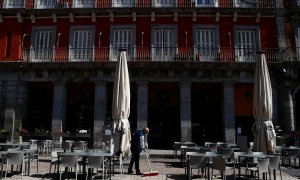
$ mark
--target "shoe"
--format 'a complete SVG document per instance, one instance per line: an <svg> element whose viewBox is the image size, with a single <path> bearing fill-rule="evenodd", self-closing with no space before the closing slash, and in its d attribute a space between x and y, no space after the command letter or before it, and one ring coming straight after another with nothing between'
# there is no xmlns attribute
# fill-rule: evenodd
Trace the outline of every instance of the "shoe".
<svg viewBox="0 0 300 180"><path fill-rule="evenodd" d="M137 170L136 175L142 175L144 174L139 171L138 172Z"/></svg>
<svg viewBox="0 0 300 180"><path fill-rule="evenodd" d="M127 174L133 174L133 171L132 170L128 170Z"/></svg>

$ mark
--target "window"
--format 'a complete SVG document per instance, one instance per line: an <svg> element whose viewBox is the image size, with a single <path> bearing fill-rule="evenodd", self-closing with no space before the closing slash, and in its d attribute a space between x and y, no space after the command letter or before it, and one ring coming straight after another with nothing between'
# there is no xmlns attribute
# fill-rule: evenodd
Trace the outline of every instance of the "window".
<svg viewBox="0 0 300 180"><path fill-rule="evenodd" d="M218 32L216 27L197 27L195 30L195 52L197 59L197 60L204 61L215 61L218 53L219 51L217 42L219 42L218 39L217 32Z"/></svg>
<svg viewBox="0 0 300 180"><path fill-rule="evenodd" d="M113 2L112 6L115 7L133 7L134 3L134 0L113 0Z"/></svg>
<svg viewBox="0 0 300 180"><path fill-rule="evenodd" d="M70 61L91 61L93 57L94 37L94 28L87 26L88 27L78 28L72 28L71 36L70 53Z"/></svg>
<svg viewBox="0 0 300 180"><path fill-rule="evenodd" d="M196 0L196 7L218 7L218 0Z"/></svg>
<svg viewBox="0 0 300 180"><path fill-rule="evenodd" d="M3 7L6 8L24 8L24 0L4 0L4 2Z"/></svg>
<svg viewBox="0 0 300 180"><path fill-rule="evenodd" d="M253 8L257 7L257 1L255 0L234 0L234 3L235 7L246 8Z"/></svg>
<svg viewBox="0 0 300 180"><path fill-rule="evenodd" d="M34 1L36 2L36 8L39 9L51 9L55 8L55 4L54 0L38 0Z"/></svg>
<svg viewBox="0 0 300 180"><path fill-rule="evenodd" d="M258 52L258 30L255 28L246 28L244 29L236 29L235 34L236 44L235 42L236 52L236 60L239 61L255 61L257 50Z"/></svg>
<svg viewBox="0 0 300 180"><path fill-rule="evenodd" d="M95 0L73 0L73 7L76 8L87 8L94 7Z"/></svg>
<svg viewBox="0 0 300 180"><path fill-rule="evenodd" d="M154 7L175 7L175 0L155 0L153 1L154 3Z"/></svg>
<svg viewBox="0 0 300 180"><path fill-rule="evenodd" d="M54 35L54 28L33 28L33 36L32 43L30 51L30 58L32 62L41 62L50 61L53 59L54 47L55 36Z"/></svg>
<svg viewBox="0 0 300 180"><path fill-rule="evenodd" d="M134 29L133 27L123 27L125 28L119 27L113 27L113 36L111 40L112 43L110 44L112 45L111 49L112 55L111 60L116 61L118 56L119 50L119 49L123 48L126 49L128 60L132 60L133 58L134 43L134 39L133 35Z"/></svg>
<svg viewBox="0 0 300 180"><path fill-rule="evenodd" d="M155 61L169 61L174 60L175 55L177 47L176 46L176 40L177 36L175 34L175 27L154 27L152 33L152 38L153 36L152 43L152 60Z"/></svg>

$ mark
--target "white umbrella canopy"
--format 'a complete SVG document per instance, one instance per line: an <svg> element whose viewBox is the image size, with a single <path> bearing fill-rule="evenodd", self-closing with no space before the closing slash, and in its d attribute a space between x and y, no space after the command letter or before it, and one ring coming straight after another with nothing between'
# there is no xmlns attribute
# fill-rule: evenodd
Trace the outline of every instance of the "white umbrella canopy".
<svg viewBox="0 0 300 180"><path fill-rule="evenodd" d="M130 113L130 85L128 69L127 64L126 54L125 50L120 50L117 62L115 77L113 92L112 113L113 122L112 123L112 131L111 146L111 150L116 153L121 151L125 157L131 154L130 148L131 134L129 120L128 120Z"/></svg>
<svg viewBox="0 0 300 180"><path fill-rule="evenodd" d="M255 120L254 125L253 123L252 129L254 136L254 141L253 150L256 151L265 152L270 154L274 154L275 152L276 140L276 136L274 128L272 121L272 115L273 111L272 106L272 88L268 69L265 55L262 53L258 55L256 63L255 72L253 100L253 113Z"/></svg>

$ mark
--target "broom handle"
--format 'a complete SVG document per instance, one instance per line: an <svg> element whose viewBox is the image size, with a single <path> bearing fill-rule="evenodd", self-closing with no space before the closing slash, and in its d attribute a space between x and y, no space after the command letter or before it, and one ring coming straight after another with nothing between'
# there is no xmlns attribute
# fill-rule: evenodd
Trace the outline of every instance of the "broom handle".
<svg viewBox="0 0 300 180"><path fill-rule="evenodd" d="M145 151L147 150L144 150L147 160L150 170L151 173L152 171L152 170L148 156L147 152Z"/></svg>

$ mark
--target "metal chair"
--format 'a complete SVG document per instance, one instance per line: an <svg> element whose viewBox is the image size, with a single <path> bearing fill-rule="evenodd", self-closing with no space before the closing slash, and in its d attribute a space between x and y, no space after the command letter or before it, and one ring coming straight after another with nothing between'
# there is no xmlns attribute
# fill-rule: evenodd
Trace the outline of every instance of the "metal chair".
<svg viewBox="0 0 300 180"><path fill-rule="evenodd" d="M173 144L174 148L174 158L178 157L177 156L177 151L179 151L183 143L181 142L174 142L174 146Z"/></svg>
<svg viewBox="0 0 300 180"><path fill-rule="evenodd" d="M269 159L267 158L263 159L258 159L257 166L253 167L246 168L246 175L248 171L253 172L257 174L257 178L259 179L259 174L262 173L264 174L262 175L266 174L266 176L268 175L269 171Z"/></svg>
<svg viewBox="0 0 300 180"><path fill-rule="evenodd" d="M24 164L24 156L23 152L8 152L6 156L6 165L5 178L6 180L8 169L8 167L11 166L11 171L13 174L13 165L15 165L20 166L21 170L21 179L23 179L23 167L25 167Z"/></svg>
<svg viewBox="0 0 300 180"><path fill-rule="evenodd" d="M101 169L102 171L102 179L106 179L107 171L105 160L103 156L87 156L87 160L86 164L87 170L86 176L86 180L88 179L89 173L88 169L90 168L91 170L91 176L93 173L93 169Z"/></svg>
<svg viewBox="0 0 300 180"><path fill-rule="evenodd" d="M269 157L269 170L272 171L273 169L274 180L276 177L276 170L279 170L280 171L280 175L281 179L282 180L281 165L280 161L280 157L279 156L275 156L273 157ZM271 174L269 171L270 176L271 178Z"/></svg>
<svg viewBox="0 0 300 180"><path fill-rule="evenodd" d="M78 161L78 155L74 154L70 155L71 154L63 154L62 153L61 158L59 162L59 164L60 170L59 168L60 180L61 180L62 173L62 169L67 168L67 169L70 168L75 168L75 172L76 180L77 180L77 176L78 172L77 173Z"/></svg>
<svg viewBox="0 0 300 180"><path fill-rule="evenodd" d="M199 175L199 171L201 168L201 173L203 177L203 170L205 175L206 175L206 158L205 156L197 155L196 153L194 154L190 154L187 158L187 169L186 174L188 175L188 179L191 179L193 172L192 174L192 169L198 169L198 173Z"/></svg>
<svg viewBox="0 0 300 180"><path fill-rule="evenodd" d="M234 175L234 180L235 178L235 172L234 167L230 167L226 166L226 159L222 157L213 157L211 168L212 169L211 172L211 180L213 177L213 170L216 169L214 170L218 170L220 171L222 175L222 179L226 179L226 175L225 171L231 169L233 169Z"/></svg>

